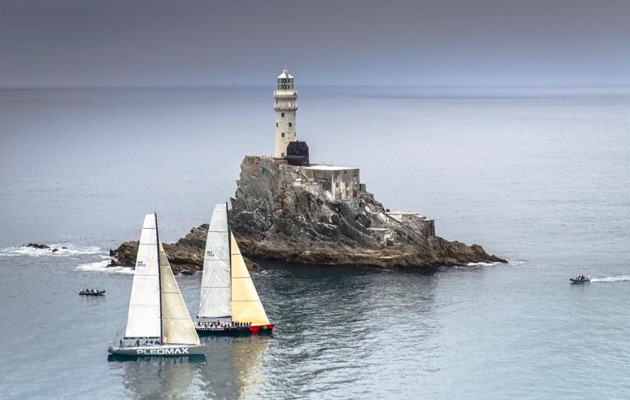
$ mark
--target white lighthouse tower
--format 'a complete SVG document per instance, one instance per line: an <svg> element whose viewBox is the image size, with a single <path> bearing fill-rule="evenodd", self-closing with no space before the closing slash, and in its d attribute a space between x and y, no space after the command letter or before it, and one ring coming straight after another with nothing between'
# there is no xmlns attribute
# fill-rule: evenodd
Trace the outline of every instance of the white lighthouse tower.
<svg viewBox="0 0 630 400"><path fill-rule="evenodd" d="M274 104L276 126L275 135L275 148L274 157L279 158L284 158L287 154L287 147L290 142L296 141L296 122L297 100L297 92L294 88L294 77L290 74L285 66L282 72L277 79L277 88L274 92L275 106Z"/></svg>

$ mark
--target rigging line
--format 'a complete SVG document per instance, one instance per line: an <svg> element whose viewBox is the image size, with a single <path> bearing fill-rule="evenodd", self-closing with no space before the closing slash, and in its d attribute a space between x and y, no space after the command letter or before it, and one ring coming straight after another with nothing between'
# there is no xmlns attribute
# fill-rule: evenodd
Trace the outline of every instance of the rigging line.
<svg viewBox="0 0 630 400"><path fill-rule="evenodd" d="M227 242L228 246L229 262L228 260L229 265L230 287L230 304L233 300L233 280L231 279L232 271L232 248L231 244L232 240L232 234L229 223L229 213L228 204L226 201L225 205L226 219Z"/></svg>
<svg viewBox="0 0 630 400"><path fill-rule="evenodd" d="M158 272L158 287L161 292L162 285L161 280L161 269L162 269L160 257L160 246L158 226L157 213L154 211L155 225L156 244L157 250ZM160 341L163 341L164 338L163 333L163 325L162 321L163 317L162 300L162 296L160 292L159 298L160 314Z"/></svg>

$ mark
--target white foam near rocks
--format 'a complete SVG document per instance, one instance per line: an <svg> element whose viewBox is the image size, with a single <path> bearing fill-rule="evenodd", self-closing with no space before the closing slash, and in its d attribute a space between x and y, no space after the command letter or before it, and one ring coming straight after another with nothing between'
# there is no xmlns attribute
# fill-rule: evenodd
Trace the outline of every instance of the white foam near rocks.
<svg viewBox="0 0 630 400"><path fill-rule="evenodd" d="M90 272L109 273L132 274L134 272L133 268L118 266L109 266L111 262L111 259L107 259L105 260L82 264L74 268L78 271Z"/></svg>
<svg viewBox="0 0 630 400"><path fill-rule="evenodd" d="M25 245L8 247L0 250L0 257L17 257L22 256L39 257L46 256L65 257L81 255L106 254L100 247L94 246L78 246L68 243L60 243L58 244L49 244L47 248L39 248L27 246Z"/></svg>

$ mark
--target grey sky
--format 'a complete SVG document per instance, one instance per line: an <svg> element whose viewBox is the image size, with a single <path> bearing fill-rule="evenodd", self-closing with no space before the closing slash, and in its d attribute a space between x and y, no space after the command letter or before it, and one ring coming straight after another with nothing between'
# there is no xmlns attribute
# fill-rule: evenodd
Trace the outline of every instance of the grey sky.
<svg viewBox="0 0 630 400"><path fill-rule="evenodd" d="M630 83L630 0L546 0L542 1L476 0L392 1L350 0L289 1L285 0L0 0L0 82L2 86L200 85L266 84L286 63L302 84L521 85L537 84L580 85Z"/></svg>

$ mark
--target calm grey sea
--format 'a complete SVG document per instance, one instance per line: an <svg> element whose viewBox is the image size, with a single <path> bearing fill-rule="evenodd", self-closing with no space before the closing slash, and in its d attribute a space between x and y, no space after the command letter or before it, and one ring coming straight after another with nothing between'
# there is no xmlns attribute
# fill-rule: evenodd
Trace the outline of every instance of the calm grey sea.
<svg viewBox="0 0 630 400"><path fill-rule="evenodd" d="M432 274L360 268L330 268L264 263L266 271L253 277L276 331L272 337L203 339L208 348L205 362L178 360L107 361L106 345L124 326L132 276L123 268L106 269L109 250L125 240L138 239L144 213L159 212L162 240L173 241L209 219L214 206L234 195L241 158L246 154L269 154L273 151L274 125L271 88L201 88L0 90L0 399L134 398L311 399L629 399L630 393L630 93L627 88L300 88L297 137L308 142L312 160L361 168L362 179L386 208L420 212L435 219L438 236L483 245L488 251L511 260L509 264L451 268ZM199 275L178 278L192 314L197 310ZM56 254L18 247L29 241L67 247ZM79 298L78 289L90 286L107 289L106 298ZM587 273L595 279L590 285L570 286L568 277Z"/></svg>

